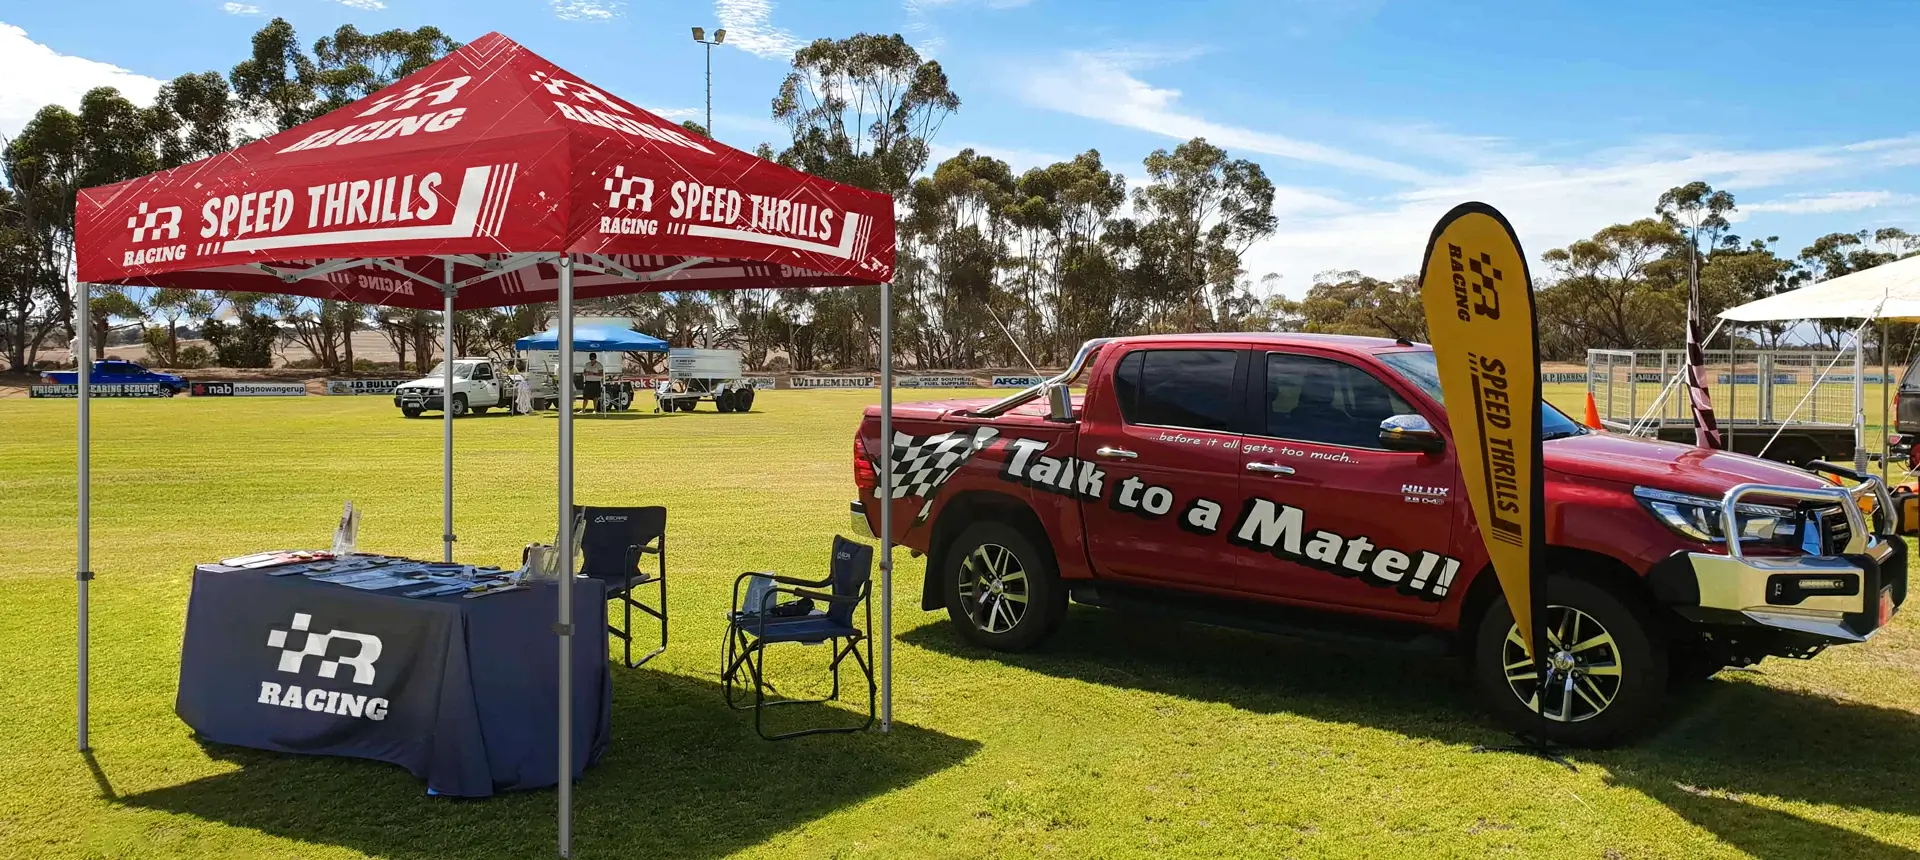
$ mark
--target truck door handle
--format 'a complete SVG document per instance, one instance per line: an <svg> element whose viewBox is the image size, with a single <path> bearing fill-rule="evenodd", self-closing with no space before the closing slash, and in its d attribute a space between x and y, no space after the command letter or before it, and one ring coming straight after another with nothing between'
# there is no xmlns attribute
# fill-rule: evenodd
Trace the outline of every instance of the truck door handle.
<svg viewBox="0 0 1920 860"><path fill-rule="evenodd" d="M1097 456L1122 459L1137 459L1138 455L1134 452L1129 450L1113 447L1103 446L1096 449Z"/></svg>
<svg viewBox="0 0 1920 860"><path fill-rule="evenodd" d="M1253 472L1285 476L1295 475L1295 469L1284 465L1260 462L1246 463L1246 470Z"/></svg>

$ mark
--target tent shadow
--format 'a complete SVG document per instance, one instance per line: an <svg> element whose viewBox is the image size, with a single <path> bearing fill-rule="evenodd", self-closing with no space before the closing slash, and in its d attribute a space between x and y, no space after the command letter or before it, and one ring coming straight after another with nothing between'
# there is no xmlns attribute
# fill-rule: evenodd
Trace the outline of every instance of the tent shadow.
<svg viewBox="0 0 1920 860"><path fill-rule="evenodd" d="M575 856L700 858L723 857L847 806L907 785L966 760L980 744L896 722L892 734L829 735L782 743L761 742L753 733L750 713L727 710L717 683L687 676L616 668L613 742L602 760L587 771L575 788ZM284 755L208 744L209 755L238 766L229 773L122 797L124 805L179 813L303 842L341 846L388 859L552 857L555 844L555 792L517 792L479 801L426 797L421 783L397 767L378 762ZM808 716L847 717L846 711Z"/></svg>
<svg viewBox="0 0 1920 860"><path fill-rule="evenodd" d="M1732 795L1752 794L1901 815L1920 815L1920 781L1911 764L1920 760L1920 714L1756 683L1731 674L1707 683L1673 703L1651 732L1614 750L1572 751L1573 760L1607 767L1616 783L1635 788L1759 856L1803 856L1765 839L1783 839L1786 847L1829 827L1742 804L1730 812L1725 801L1675 787L1686 786ZM1293 713L1325 722L1360 725L1454 745L1506 744L1511 738L1484 716L1457 661L1344 647L1075 607L1057 635L1040 651L1009 655L976 649L956 639L947 623L921 626L902 635L902 642L965 659L986 659L1057 677L1230 705L1256 713ZM1767 815L1791 820L1757 835L1721 831Z"/></svg>

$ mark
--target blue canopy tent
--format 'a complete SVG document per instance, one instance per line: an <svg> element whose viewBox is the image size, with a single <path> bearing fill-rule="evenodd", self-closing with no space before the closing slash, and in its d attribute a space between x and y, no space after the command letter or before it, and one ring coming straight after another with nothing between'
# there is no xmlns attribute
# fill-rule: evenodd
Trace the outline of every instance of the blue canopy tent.
<svg viewBox="0 0 1920 860"><path fill-rule="evenodd" d="M604 326L574 326L572 333L572 342L574 351L605 352L667 352L670 348L666 341L640 332ZM552 351L558 349L559 338L557 330L551 329L515 340L515 348L520 351Z"/></svg>

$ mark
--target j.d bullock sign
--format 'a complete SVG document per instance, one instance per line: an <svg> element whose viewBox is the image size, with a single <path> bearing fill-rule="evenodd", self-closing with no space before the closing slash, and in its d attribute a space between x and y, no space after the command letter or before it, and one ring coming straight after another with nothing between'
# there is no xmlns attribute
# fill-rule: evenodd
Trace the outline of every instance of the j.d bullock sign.
<svg viewBox="0 0 1920 860"><path fill-rule="evenodd" d="M325 381L325 390L328 395L360 395L365 394L388 395L393 393L395 387L409 380L395 379L359 379L337 380L330 379Z"/></svg>

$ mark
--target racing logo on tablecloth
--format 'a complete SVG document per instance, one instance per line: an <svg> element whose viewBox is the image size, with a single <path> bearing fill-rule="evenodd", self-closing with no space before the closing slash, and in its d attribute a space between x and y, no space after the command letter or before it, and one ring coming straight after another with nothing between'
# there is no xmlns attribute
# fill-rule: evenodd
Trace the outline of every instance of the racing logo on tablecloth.
<svg viewBox="0 0 1920 860"><path fill-rule="evenodd" d="M979 427L972 430L958 430L927 437L917 437L896 431L890 451L895 481L891 489L892 499L920 498L926 501L913 523L917 526L923 524L930 514L934 496L942 485L952 477L966 461L989 444L997 435L997 430L990 427Z"/></svg>
<svg viewBox="0 0 1920 860"><path fill-rule="evenodd" d="M372 685L376 677L375 664L383 652L380 637L337 629L328 633L315 633L310 630L312 619L309 613L295 613L290 630L270 629L267 647L280 650L276 667L282 673L301 674L308 657L318 657L317 673L321 678L334 679L344 667L351 667L353 684ZM321 713L380 721L388 715L389 699L292 684L284 685L271 681L261 681L257 703ZM329 657L332 644L341 641L353 643L355 654ZM289 632L305 633L306 639L298 651L288 647Z"/></svg>
<svg viewBox="0 0 1920 860"><path fill-rule="evenodd" d="M291 626L291 631L307 633L303 649L296 651L287 648L288 631L276 629L270 631L267 645L281 651L277 668L282 672L299 674L307 657L320 657L317 673L322 678L334 679L343 665L353 668L352 682L364 685L373 685L376 676L375 663L382 653L382 642L377 636L341 630L323 634L310 632L311 616L305 613L295 613ZM357 653L351 656L327 657L330 646L335 640L358 643Z"/></svg>

